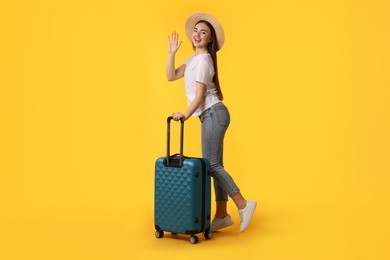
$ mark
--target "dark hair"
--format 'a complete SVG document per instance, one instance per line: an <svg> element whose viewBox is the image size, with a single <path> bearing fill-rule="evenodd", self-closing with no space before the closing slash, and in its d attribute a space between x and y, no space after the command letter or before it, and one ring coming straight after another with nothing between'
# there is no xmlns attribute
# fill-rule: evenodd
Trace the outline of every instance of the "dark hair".
<svg viewBox="0 0 390 260"><path fill-rule="evenodd" d="M214 73L213 81L216 87L220 100L223 100L223 95L220 87L218 75L217 60L218 43L214 27L208 21L204 20L199 20L195 25L202 23L206 24L209 28L211 32L211 36L212 38L211 42L208 43L208 51L212 58L214 67L215 75Z"/></svg>

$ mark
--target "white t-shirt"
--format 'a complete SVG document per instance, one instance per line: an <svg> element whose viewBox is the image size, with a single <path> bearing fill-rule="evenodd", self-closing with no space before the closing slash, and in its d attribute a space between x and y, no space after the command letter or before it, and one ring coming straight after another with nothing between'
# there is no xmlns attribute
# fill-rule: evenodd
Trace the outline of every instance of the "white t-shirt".
<svg viewBox="0 0 390 260"><path fill-rule="evenodd" d="M213 105L221 101L217 92L216 87L213 81L214 73L214 67L212 58L210 54L194 54L185 62L186 66L184 74L186 93L188 101L188 106L192 103L195 98L196 94L196 82L199 82L205 84L207 88L204 103L201 104L193 114L193 116L199 116L204 111Z"/></svg>

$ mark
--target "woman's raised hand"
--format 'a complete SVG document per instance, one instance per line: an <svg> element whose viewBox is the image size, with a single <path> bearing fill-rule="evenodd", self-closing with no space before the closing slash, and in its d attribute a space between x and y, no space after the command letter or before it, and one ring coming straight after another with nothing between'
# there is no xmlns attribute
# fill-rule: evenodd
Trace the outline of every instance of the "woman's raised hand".
<svg viewBox="0 0 390 260"><path fill-rule="evenodd" d="M175 32L172 33L172 34L168 36L168 50L169 54L175 54L181 45L182 41L178 42L178 34Z"/></svg>

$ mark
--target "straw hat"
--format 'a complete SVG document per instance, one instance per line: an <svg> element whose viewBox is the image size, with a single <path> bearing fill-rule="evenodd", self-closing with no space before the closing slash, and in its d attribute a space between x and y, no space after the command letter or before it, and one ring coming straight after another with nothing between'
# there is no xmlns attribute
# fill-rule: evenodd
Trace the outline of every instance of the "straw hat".
<svg viewBox="0 0 390 260"><path fill-rule="evenodd" d="M223 29L221 25L215 18L208 14L199 12L193 14L187 18L187 20L185 24L185 31L187 36L191 43L192 41L192 36L193 30L197 22L201 20L204 20L210 23L214 28L216 35L218 47L219 51L222 47L224 43L224 33Z"/></svg>

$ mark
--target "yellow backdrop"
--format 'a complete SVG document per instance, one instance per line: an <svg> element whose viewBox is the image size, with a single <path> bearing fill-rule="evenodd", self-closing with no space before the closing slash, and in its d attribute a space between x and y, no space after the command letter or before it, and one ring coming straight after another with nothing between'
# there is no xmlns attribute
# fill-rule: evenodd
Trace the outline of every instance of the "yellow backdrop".
<svg viewBox="0 0 390 260"><path fill-rule="evenodd" d="M389 135L390 65L390 4L387 0L267 1L181 1L175 0L111 1L31 1L18 0L0 2L0 259L135 259L152 258L159 259L183 257L190 259L216 258L228 259L389 259L390 213L389 207L390 141ZM259 203L253 222L246 233L240 234L238 214L232 204L228 207L236 225L216 234L212 240L190 246L187 237L156 239L154 235L153 210L154 161L165 154L166 117L176 111L185 111L186 105L183 81L166 82L167 35L176 30L183 42L176 59L178 66L192 53L191 44L184 38L184 23L187 16L198 11L211 13L223 24L226 35L225 45L218 54L220 81L232 119L225 143L225 166L241 188L244 196ZM191 118L185 125L185 155L200 156L200 126L198 118ZM173 124L172 152L178 152L178 125Z"/></svg>

